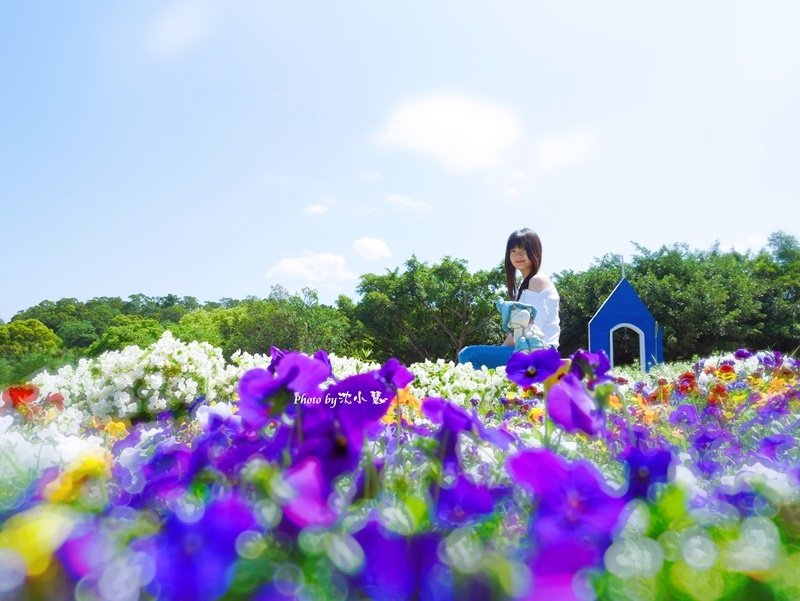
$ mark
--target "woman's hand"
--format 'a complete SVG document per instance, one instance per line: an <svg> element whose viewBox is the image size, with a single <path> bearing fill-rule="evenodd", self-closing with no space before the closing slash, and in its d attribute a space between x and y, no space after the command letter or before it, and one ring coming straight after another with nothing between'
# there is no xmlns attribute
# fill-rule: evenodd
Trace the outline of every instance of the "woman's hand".
<svg viewBox="0 0 800 601"><path fill-rule="evenodd" d="M514 340L513 333L509 332L502 346L514 346L515 344Z"/></svg>

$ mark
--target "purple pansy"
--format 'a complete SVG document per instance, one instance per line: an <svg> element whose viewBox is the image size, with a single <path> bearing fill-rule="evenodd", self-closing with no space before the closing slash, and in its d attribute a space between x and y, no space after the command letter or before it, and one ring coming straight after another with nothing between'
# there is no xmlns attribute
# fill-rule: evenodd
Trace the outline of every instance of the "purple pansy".
<svg viewBox="0 0 800 601"><path fill-rule="evenodd" d="M379 370L378 375L393 392L406 387L414 380L415 376L400 362L396 358L392 358L383 364Z"/></svg>
<svg viewBox="0 0 800 601"><path fill-rule="evenodd" d="M444 465L453 465L457 463L456 448L459 434L463 431L471 430L473 426L472 418L463 408L441 398L425 398L422 403L422 411L433 423L441 426L435 436L441 446L437 455Z"/></svg>
<svg viewBox="0 0 800 601"><path fill-rule="evenodd" d="M708 459L705 459L698 461L694 464L697 471L703 478L709 479L722 472L722 467L720 463L716 461Z"/></svg>
<svg viewBox="0 0 800 601"><path fill-rule="evenodd" d="M534 532L540 544L546 545L567 540L580 540L596 545L601 554L610 542L625 503L623 499L609 493L606 489L602 476L593 465L584 461L568 462L548 449L538 450L529 449L507 459L506 466L512 480L535 493L539 502L534 525Z"/></svg>
<svg viewBox="0 0 800 601"><path fill-rule="evenodd" d="M724 431L715 427L700 427L689 437L689 441L696 450L702 453L718 448L732 437Z"/></svg>
<svg viewBox="0 0 800 601"><path fill-rule="evenodd" d="M689 427L693 426L699 421L699 416L696 406L689 404L681 404L671 413L668 419L669 423L674 426L680 424Z"/></svg>
<svg viewBox="0 0 800 601"><path fill-rule="evenodd" d="M319 526L328 527L335 522L336 516L327 503L330 487L323 477L320 459L313 457L308 457L285 471L282 479L294 490L295 496L283 507L286 518L300 528L311 526Z"/></svg>
<svg viewBox="0 0 800 601"><path fill-rule="evenodd" d="M528 595L523 597L523 601L540 601L544 600L563 601L582 601L588 597L579 594L575 589L574 583L576 574L585 568L599 564L602 558L602 552L595 546L586 542L567 538L545 544L540 546L534 559L530 562L530 566L533 578L532 587Z"/></svg>
<svg viewBox="0 0 800 601"><path fill-rule="evenodd" d="M398 385L407 386L410 374L397 360L390 360L381 369L351 376L333 384L320 395L325 398L325 404L303 406L294 426L281 426L281 430L291 430L293 434L290 453L295 464L311 456L319 458L324 479L329 483L338 475L356 468L361 458L364 442L368 436L375 435L381 429L380 420L389 408L391 399L395 396ZM283 358L281 365L287 360Z"/></svg>
<svg viewBox="0 0 800 601"><path fill-rule="evenodd" d="M145 484L140 493L135 495L131 505L136 506L166 501L183 493L190 478L190 467L192 459L192 451L186 445L171 441L165 441L157 446L155 452L146 464L142 467L141 472Z"/></svg>
<svg viewBox="0 0 800 601"><path fill-rule="evenodd" d="M293 395L321 396L319 386L331 376L330 364L320 359L312 358L300 353L293 352L283 355L272 364L269 370L255 368L246 372L240 380L238 389L240 402L239 409L243 422L252 429L259 429L266 424L270 416L275 417L287 407L294 408Z"/></svg>
<svg viewBox="0 0 800 601"><path fill-rule="evenodd" d="M796 441L794 437L783 434L775 434L764 437L759 444L758 453L759 454L773 461L777 459L778 454L788 450L796 446Z"/></svg>
<svg viewBox="0 0 800 601"><path fill-rule="evenodd" d="M570 372L549 390L546 403L548 413L555 423L568 432L581 431L591 436L595 435L603 429L604 423L604 415L592 396L590 396L577 376Z"/></svg>
<svg viewBox="0 0 800 601"><path fill-rule="evenodd" d="M370 599L381 601L418 598L423 599L454 598L451 591L446 591L447 583L436 577L446 572L439 560L438 549L442 538L434 534L426 534L409 537L403 537L387 532L378 522L372 521L353 536L364 551L365 564L360 572L351 580ZM437 596L450 592L445 596Z"/></svg>
<svg viewBox="0 0 800 601"><path fill-rule="evenodd" d="M257 527L250 507L236 496L231 495L213 501L207 506L201 518L195 521L185 522L173 514L167 518L162 531L157 538L156 581L160 588L160 598L172 600L191 600L209 601L220 598L229 588L231 569L237 559L236 539L242 532Z"/></svg>
<svg viewBox="0 0 800 601"><path fill-rule="evenodd" d="M561 366L561 358L557 350L550 348L526 352L516 352L512 354L506 366L506 374L509 380L523 387L531 386L536 383L543 382L559 370Z"/></svg>
<svg viewBox="0 0 800 601"><path fill-rule="evenodd" d="M455 485L450 488L439 488L438 493L438 501L436 505L436 516L440 522L451 526L460 525L475 516L490 514L494 511L495 503L495 497L492 491L486 487L475 484L466 478L463 474L459 474Z"/></svg>
<svg viewBox="0 0 800 601"><path fill-rule="evenodd" d="M605 352L601 351L596 353L580 349L572 355L571 360L570 372L580 379L586 379L590 389L594 389L596 385L604 381L613 381L613 378L607 374L610 368L610 362Z"/></svg>
<svg viewBox="0 0 800 601"><path fill-rule="evenodd" d="M626 466L628 485L626 495L627 499L647 497L650 485L656 482L667 482L670 478L670 467L672 460L672 453L664 449L657 449L646 451L639 448L630 447L623 453L622 458Z"/></svg>

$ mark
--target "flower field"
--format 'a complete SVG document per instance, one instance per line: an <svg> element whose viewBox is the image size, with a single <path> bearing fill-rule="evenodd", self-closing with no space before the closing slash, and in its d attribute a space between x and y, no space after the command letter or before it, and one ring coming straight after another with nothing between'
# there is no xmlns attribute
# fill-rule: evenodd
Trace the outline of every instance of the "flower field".
<svg viewBox="0 0 800 601"><path fill-rule="evenodd" d="M373 364L318 352L312 356L273 349L269 355L236 354L227 362L220 350L203 343L182 343L167 332L154 346L107 353L3 391L0 409L0 599L136 600L140 599L375 600L518 599L563 600L800 599L800 451L797 440L800 405L800 361L774 352L739 351L690 364L659 366L649 374L609 368L606 357L581 351L566 359L549 350L514 355L505 368L485 371L445 362Z"/></svg>

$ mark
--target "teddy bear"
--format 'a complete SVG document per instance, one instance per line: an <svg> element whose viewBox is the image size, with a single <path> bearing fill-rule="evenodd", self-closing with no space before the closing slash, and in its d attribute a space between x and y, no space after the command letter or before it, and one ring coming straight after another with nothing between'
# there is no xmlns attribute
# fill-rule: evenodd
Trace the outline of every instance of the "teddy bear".
<svg viewBox="0 0 800 601"><path fill-rule="evenodd" d="M515 301L497 300L495 304L502 317L502 327L505 332L513 331L514 351L525 351L545 348L544 335L541 329L533 323L537 310L531 305Z"/></svg>

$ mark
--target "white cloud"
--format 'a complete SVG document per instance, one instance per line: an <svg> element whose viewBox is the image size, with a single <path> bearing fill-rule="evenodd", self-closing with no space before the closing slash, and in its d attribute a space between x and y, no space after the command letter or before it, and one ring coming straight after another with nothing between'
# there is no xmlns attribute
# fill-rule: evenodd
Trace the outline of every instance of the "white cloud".
<svg viewBox="0 0 800 601"><path fill-rule="evenodd" d="M303 210L308 215L314 216L323 214L327 213L330 209L330 207L326 205L318 203L306 206Z"/></svg>
<svg viewBox="0 0 800 601"><path fill-rule="evenodd" d="M524 180L528 177L527 173L526 173L522 171L516 171L511 175L515 178L520 180Z"/></svg>
<svg viewBox="0 0 800 601"><path fill-rule="evenodd" d="M414 211L422 213L428 213L431 209L431 205L424 201L414 200L405 195L397 194L392 194L385 198L386 203L401 209Z"/></svg>
<svg viewBox="0 0 800 601"><path fill-rule="evenodd" d="M292 282L300 282L304 285L329 287L350 284L356 280L356 275L347 270L345 257L329 253L307 253L299 257L289 257L282 259L275 265L268 269L265 276L268 280L276 281L281 283Z"/></svg>
<svg viewBox="0 0 800 601"><path fill-rule="evenodd" d="M390 258L392 255L388 245L383 240L375 238L364 237L359 239L354 242L353 247L356 253L362 258L371 261L377 261Z"/></svg>
<svg viewBox="0 0 800 601"><path fill-rule="evenodd" d="M212 27L212 12L207 2L191 2L184 0L173 3L162 10L151 22L146 32L145 45L147 52L154 58L166 60L173 60L181 58L208 37Z"/></svg>
<svg viewBox="0 0 800 601"><path fill-rule="evenodd" d="M303 208L304 213L310 216L315 216L322 215L330 211L330 209L338 204L335 198L330 197L326 197L319 203L314 203Z"/></svg>
<svg viewBox="0 0 800 601"><path fill-rule="evenodd" d="M382 146L408 148L438 160L451 170L461 171L500 166L503 161L503 156L515 141L520 129L515 115L507 109L460 95L444 94L409 101L394 110L378 139Z"/></svg>
<svg viewBox="0 0 800 601"><path fill-rule="evenodd" d="M382 175L379 173L364 173L359 176L362 180L369 182L377 182L382 180Z"/></svg>
<svg viewBox="0 0 800 601"><path fill-rule="evenodd" d="M521 193L518 189L511 187L510 187L506 189L506 193L510 196L515 197L519 197Z"/></svg>
<svg viewBox="0 0 800 601"><path fill-rule="evenodd" d="M566 167L581 161L587 156L595 141L591 135L585 134L569 134L561 137L553 137L542 140L538 146L538 158L539 166L545 171Z"/></svg>

